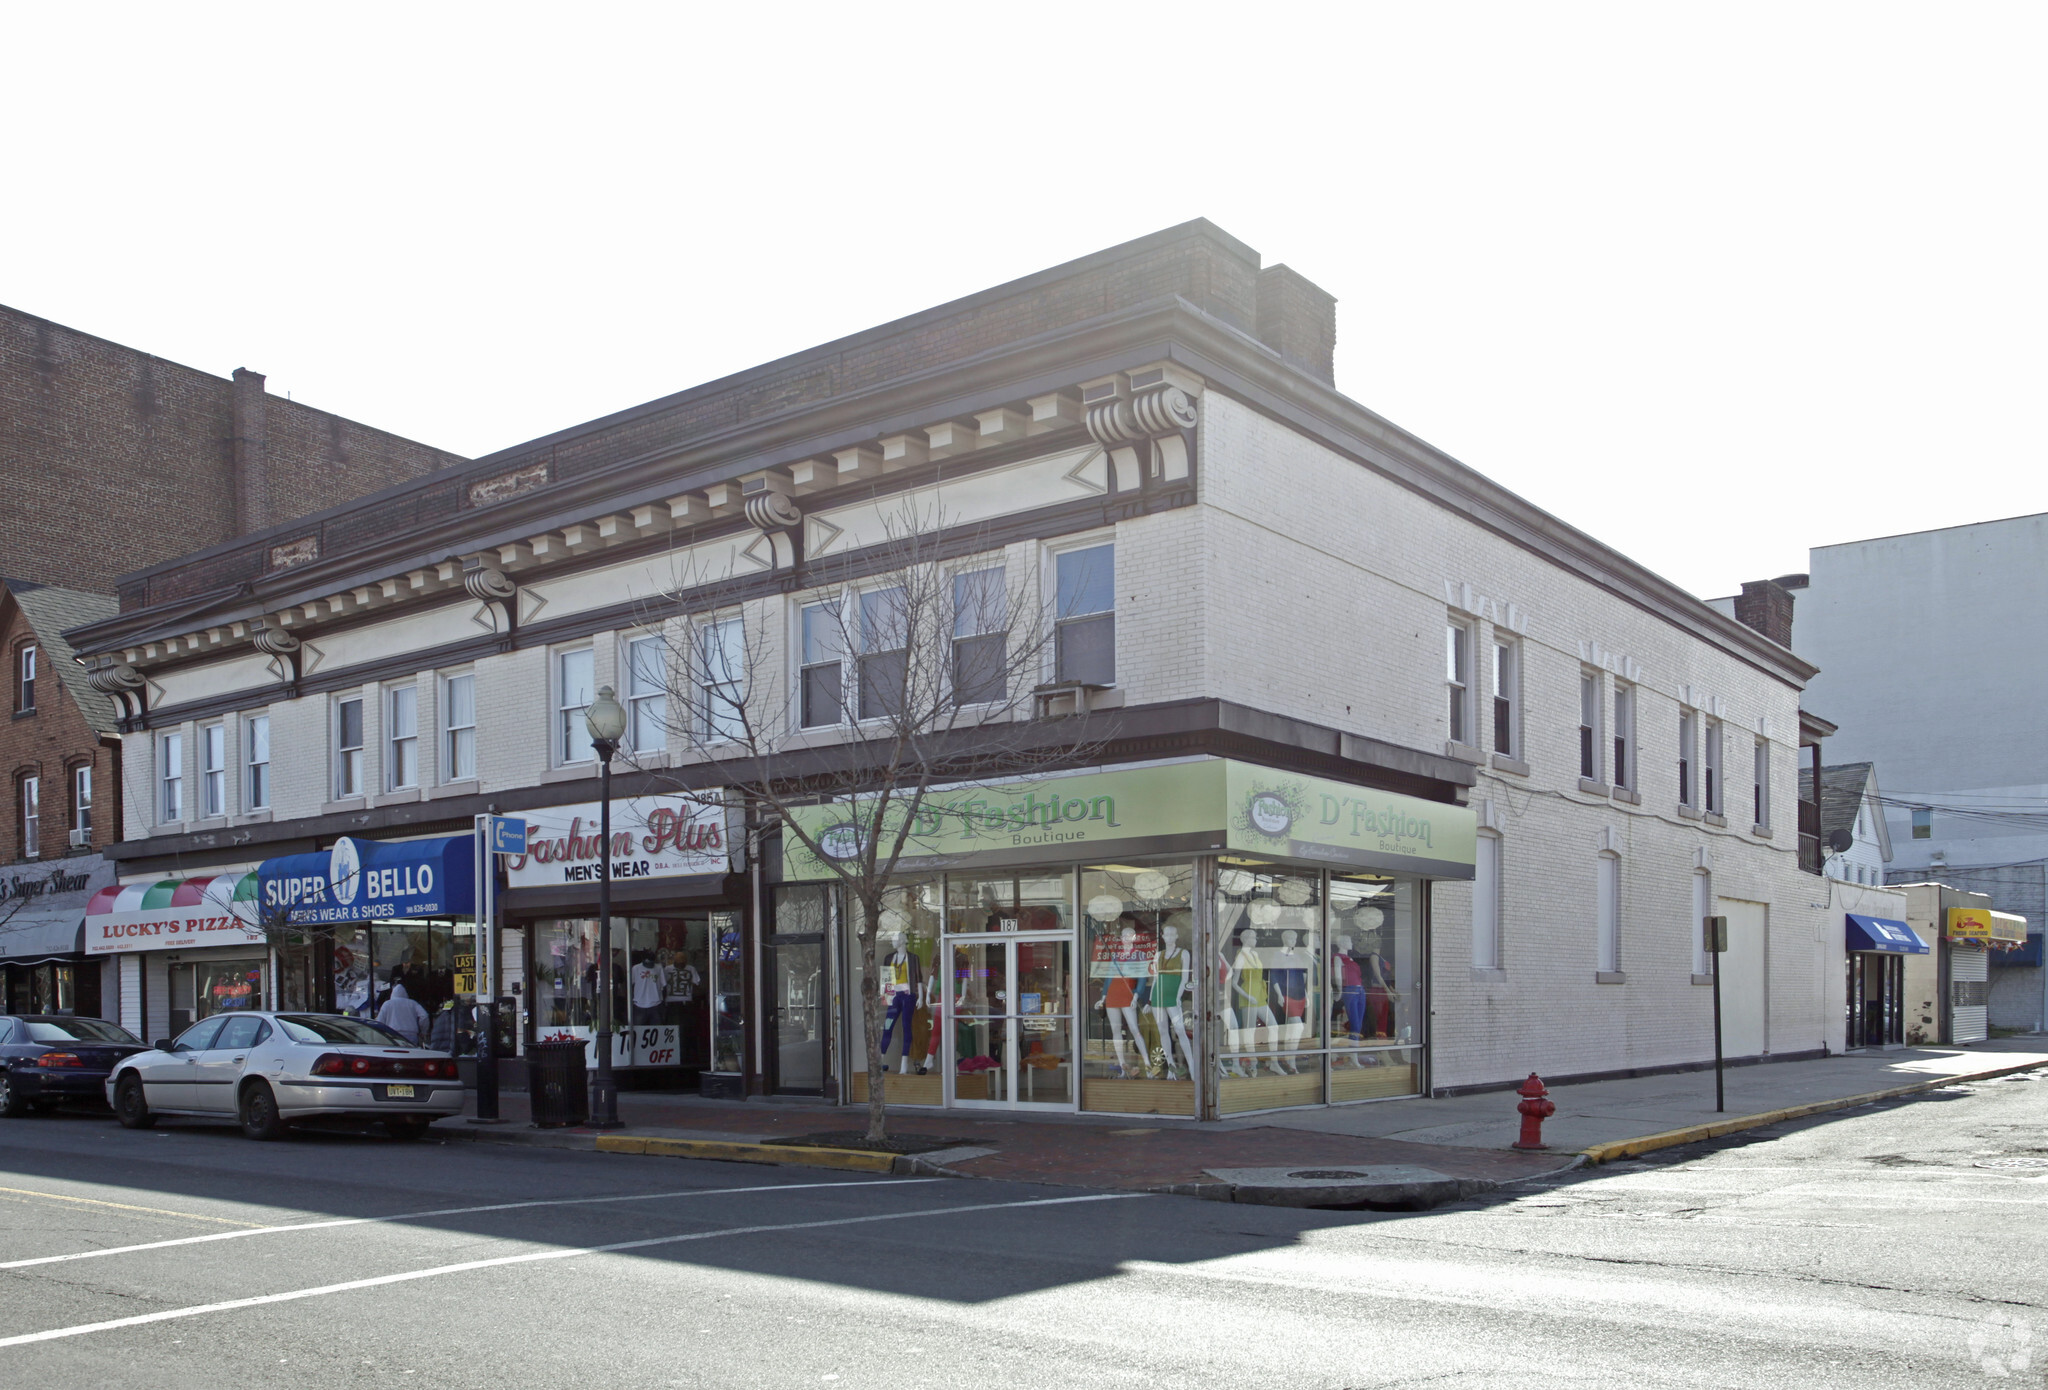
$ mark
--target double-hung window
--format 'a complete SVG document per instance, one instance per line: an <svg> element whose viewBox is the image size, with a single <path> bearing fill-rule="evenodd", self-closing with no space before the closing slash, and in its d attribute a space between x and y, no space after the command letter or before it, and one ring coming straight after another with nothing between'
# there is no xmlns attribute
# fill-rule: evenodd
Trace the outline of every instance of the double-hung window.
<svg viewBox="0 0 2048 1390"><path fill-rule="evenodd" d="M557 703L555 753L559 765L565 765L594 760L595 754L586 725L586 713L594 698L594 652L588 648L557 653L555 686Z"/></svg>
<svg viewBox="0 0 2048 1390"><path fill-rule="evenodd" d="M1722 777L1723 732L1720 721L1709 719L1704 722L1702 769L1703 808L1707 815L1725 815L1723 803L1724 791Z"/></svg>
<svg viewBox="0 0 2048 1390"><path fill-rule="evenodd" d="M1006 697L1007 599L1004 568L993 567L955 575L953 579L954 618L951 675L954 701L959 705L1001 702Z"/></svg>
<svg viewBox="0 0 2048 1390"><path fill-rule="evenodd" d="M1469 745L1474 742L1471 726L1472 702L1471 679L1471 630L1461 623L1451 622L1446 626L1446 672L1449 712L1449 737L1452 742Z"/></svg>
<svg viewBox="0 0 2048 1390"><path fill-rule="evenodd" d="M1055 562L1056 611L1055 616L1055 680L1108 687L1115 683L1114 544L1105 544L1058 553Z"/></svg>
<svg viewBox="0 0 2048 1390"><path fill-rule="evenodd" d="M836 725L844 721L844 600L836 597L803 607L801 614L800 723L806 728Z"/></svg>
<svg viewBox="0 0 2048 1390"><path fill-rule="evenodd" d="M630 639L626 648L626 685L628 718L627 741L629 750L638 755L662 751L666 746L667 720L664 641L658 634Z"/></svg>
<svg viewBox="0 0 2048 1390"><path fill-rule="evenodd" d="M444 775L448 782L468 780L476 778L476 709L474 672L448 676L443 687L444 702Z"/></svg>
<svg viewBox="0 0 2048 1390"><path fill-rule="evenodd" d="M906 591L900 586L866 590L859 595L859 654L856 673L859 719L867 720L900 715L907 697L909 620Z"/></svg>
<svg viewBox="0 0 2048 1390"><path fill-rule="evenodd" d="M71 828L74 840L79 844L89 846L90 842L93 787L93 768L89 762L74 767L71 771Z"/></svg>
<svg viewBox="0 0 2048 1390"><path fill-rule="evenodd" d="M1580 687L1581 721L1579 732L1580 758L1580 778L1591 781L1598 781L1600 777L1601 678L1597 672L1582 671Z"/></svg>
<svg viewBox="0 0 2048 1390"><path fill-rule="evenodd" d="M40 851L40 777L32 774L20 778L21 843L23 858L38 858Z"/></svg>
<svg viewBox="0 0 2048 1390"><path fill-rule="evenodd" d="M223 724L213 724L200 727L201 781L202 815L208 819L226 815L226 730Z"/></svg>
<svg viewBox="0 0 2048 1390"><path fill-rule="evenodd" d="M700 734L707 740L743 740L747 732L744 704L746 696L746 663L743 618L736 616L707 623L700 628L698 659L698 691L703 727Z"/></svg>
<svg viewBox="0 0 2048 1390"><path fill-rule="evenodd" d="M1753 756L1753 825L1766 828L1770 823L1770 804L1769 793L1770 771L1770 750L1768 740L1760 737L1755 741Z"/></svg>
<svg viewBox="0 0 2048 1390"><path fill-rule="evenodd" d="M1603 853L1597 858L1596 897L1597 927L1597 969L1603 973L1619 973L1621 969L1620 946L1620 858L1613 853Z"/></svg>
<svg viewBox="0 0 2048 1390"><path fill-rule="evenodd" d="M336 701L334 716L334 743L335 753L334 782L336 799L354 798L364 795L364 734L363 701L359 695Z"/></svg>
<svg viewBox="0 0 2048 1390"><path fill-rule="evenodd" d="M162 734L158 742L158 771L159 785L158 806L160 823L181 822L184 818L183 785L183 741L181 732L170 731Z"/></svg>
<svg viewBox="0 0 2048 1390"><path fill-rule="evenodd" d="M1617 682L1614 691L1613 756L1612 784L1619 789L1633 790L1635 782L1635 736L1636 696L1635 687Z"/></svg>
<svg viewBox="0 0 2048 1390"><path fill-rule="evenodd" d="M38 648L32 643L19 648L17 662L16 711L23 713L32 712L36 707L36 684L38 664Z"/></svg>
<svg viewBox="0 0 2048 1390"><path fill-rule="evenodd" d="M243 804L246 813L270 808L270 718L265 714L246 717L243 722L245 763L243 781Z"/></svg>
<svg viewBox="0 0 2048 1390"><path fill-rule="evenodd" d="M1695 711L1681 707L1679 718L1678 743L1678 798L1680 805L1697 810L1699 793L1696 763L1696 755L1698 717Z"/></svg>
<svg viewBox="0 0 2048 1390"><path fill-rule="evenodd" d="M412 789L419 785L419 768L417 714L417 684L394 687L388 693L386 713L386 777L388 790Z"/></svg>
<svg viewBox="0 0 2048 1390"><path fill-rule="evenodd" d="M1493 644L1492 699L1493 749L1505 757L1520 757L1520 648L1516 642L1497 639Z"/></svg>

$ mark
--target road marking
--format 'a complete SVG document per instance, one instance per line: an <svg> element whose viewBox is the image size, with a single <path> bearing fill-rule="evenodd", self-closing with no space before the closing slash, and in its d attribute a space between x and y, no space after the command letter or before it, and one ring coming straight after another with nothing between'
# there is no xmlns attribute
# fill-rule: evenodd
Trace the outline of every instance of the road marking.
<svg viewBox="0 0 2048 1390"><path fill-rule="evenodd" d="M861 1182L846 1180L719 1189L692 1189L657 1193L565 1199L545 1199L423 1211L362 1218L338 1218L320 1221L268 1226L240 1223L253 1228L102 1249L0 1262L0 1271L263 1235L335 1228L364 1224L383 1224L434 1217L482 1213L540 1207L662 1200L671 1198L840 1187L918 1184L945 1181L939 1178L911 1178Z"/></svg>
<svg viewBox="0 0 2048 1390"><path fill-rule="evenodd" d="M243 1227L259 1227L259 1223L253 1223L217 1217L168 1210L10 1187L0 1187L0 1192L67 1202L105 1207L127 1211L175 1217L188 1220L218 1223Z"/></svg>
<svg viewBox="0 0 2048 1390"><path fill-rule="evenodd" d="M590 1247L545 1250L441 1266L329 1285L156 1312L100 1322L0 1338L0 1348L10 1347L202 1315L293 1301L485 1269L680 1244L731 1236L817 1229L968 1213L1143 1198L1146 1193L1116 1192L1057 1198L982 1204L791 1223L755 1225L634 1240Z"/></svg>

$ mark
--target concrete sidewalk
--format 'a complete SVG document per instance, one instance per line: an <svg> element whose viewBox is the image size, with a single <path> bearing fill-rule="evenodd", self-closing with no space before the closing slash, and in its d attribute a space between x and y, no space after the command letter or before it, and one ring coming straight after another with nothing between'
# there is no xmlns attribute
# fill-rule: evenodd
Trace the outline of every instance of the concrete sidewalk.
<svg viewBox="0 0 2048 1390"><path fill-rule="evenodd" d="M1923 1048L1729 1069L1726 1113L1714 1114L1712 1071L1597 1082L1552 1091L1559 1112L1546 1124L1547 1153L1522 1153L1509 1148L1520 1126L1514 1093L1506 1091L1443 1099L1414 1099L1266 1115L1208 1125L1161 1118L972 1112L891 1111L891 1137L924 1141L929 1150L893 1160L897 1170L1108 1189L1141 1190L1288 1204L1330 1204L1333 1184L1364 1200L1424 1204L1482 1192L1572 1166L1599 1144L1654 1147L1708 1137L1690 1127L1745 1118L1768 1124L1793 1107L1828 1106L1905 1086L2048 1064L2048 1038L2030 1036L1963 1048ZM434 1131L447 1138L858 1169L891 1161L852 1149L865 1110L791 1098L721 1101L686 1095L626 1092L619 1098L624 1129L604 1135L588 1129L534 1130L523 1093L501 1097L502 1125L443 1120Z"/></svg>

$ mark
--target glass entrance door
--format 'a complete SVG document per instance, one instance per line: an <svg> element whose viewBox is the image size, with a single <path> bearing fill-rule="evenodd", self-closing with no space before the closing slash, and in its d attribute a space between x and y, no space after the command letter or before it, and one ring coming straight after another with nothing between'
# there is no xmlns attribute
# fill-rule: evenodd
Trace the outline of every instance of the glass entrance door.
<svg viewBox="0 0 2048 1390"><path fill-rule="evenodd" d="M952 1101L964 1105L1073 1108L1075 1097L1072 1057L1072 939L1063 937L952 938L945 953L954 962L947 1010L953 1023L949 1045Z"/></svg>
<svg viewBox="0 0 2048 1390"><path fill-rule="evenodd" d="M828 1011L825 984L825 953L822 935L795 939L777 938L770 947L771 1013L769 1020L774 1091L822 1095L827 1066L825 1050Z"/></svg>

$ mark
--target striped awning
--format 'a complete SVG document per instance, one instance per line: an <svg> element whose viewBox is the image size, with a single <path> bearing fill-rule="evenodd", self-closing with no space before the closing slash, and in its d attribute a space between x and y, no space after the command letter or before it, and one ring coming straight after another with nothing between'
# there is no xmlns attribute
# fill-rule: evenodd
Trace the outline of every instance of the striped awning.
<svg viewBox="0 0 2048 1390"><path fill-rule="evenodd" d="M113 886L96 893L87 905L84 924L85 952L95 954L232 945L261 945L265 939L258 918L256 873L249 872L180 879L155 880Z"/></svg>

